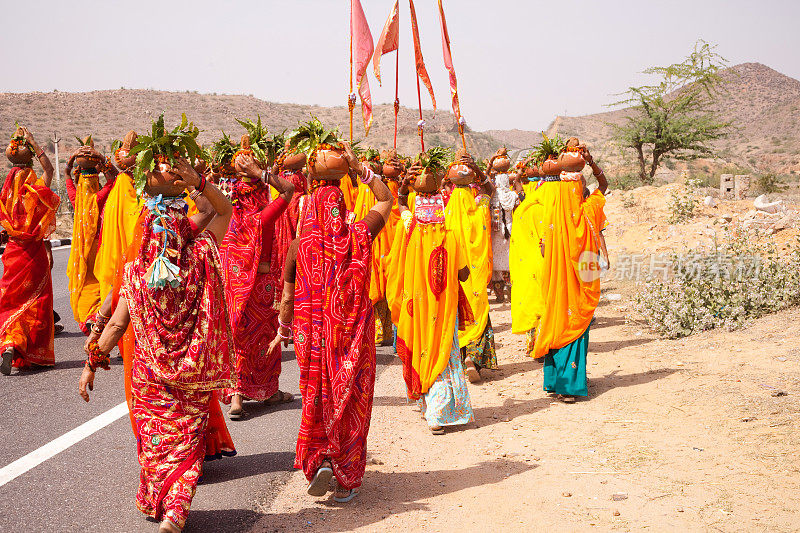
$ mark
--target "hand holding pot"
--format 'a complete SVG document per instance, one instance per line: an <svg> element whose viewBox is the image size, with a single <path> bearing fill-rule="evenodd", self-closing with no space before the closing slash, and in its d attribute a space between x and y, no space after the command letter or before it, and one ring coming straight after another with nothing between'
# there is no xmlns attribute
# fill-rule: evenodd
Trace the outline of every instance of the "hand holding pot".
<svg viewBox="0 0 800 533"><path fill-rule="evenodd" d="M249 154L241 154L236 159L234 165L236 170L239 175L247 177L251 179L260 179L262 171L256 162L253 156Z"/></svg>
<svg viewBox="0 0 800 533"><path fill-rule="evenodd" d="M175 166L166 171L175 178L173 184L180 187L187 188L190 186L196 188L201 182L201 177L188 161L184 158L176 158Z"/></svg>
<svg viewBox="0 0 800 533"><path fill-rule="evenodd" d="M583 157L587 165L592 166L594 163L593 158L590 153L588 149L585 145L581 145L580 148Z"/></svg>
<svg viewBox="0 0 800 533"><path fill-rule="evenodd" d="M362 163L358 159L358 158L353 150L351 145L347 142L343 142L344 150L343 156L347 161L350 167L350 169L357 173L359 176L363 174L364 170Z"/></svg>

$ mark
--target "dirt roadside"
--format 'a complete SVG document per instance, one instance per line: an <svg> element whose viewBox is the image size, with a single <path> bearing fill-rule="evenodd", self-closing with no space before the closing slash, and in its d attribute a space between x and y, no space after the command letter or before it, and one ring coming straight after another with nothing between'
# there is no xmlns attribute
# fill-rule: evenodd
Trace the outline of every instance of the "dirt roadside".
<svg viewBox="0 0 800 533"><path fill-rule="evenodd" d="M541 391L541 366L521 355L523 338L511 334L509 305L491 306L501 368L470 389L476 423L442 436L431 436L416 407L406 403L399 360L382 374L377 384L363 492L350 504L340 505L327 498L315 500L305 494L305 477L296 472L253 531L294 531L311 528L332 531L470 531L603 530L794 531L800 526L800 334L800 309L764 318L739 332L712 331L677 341L656 340L637 324L626 323L626 299L618 302L602 301L591 335L589 363L590 399L570 406L554 400Z"/></svg>

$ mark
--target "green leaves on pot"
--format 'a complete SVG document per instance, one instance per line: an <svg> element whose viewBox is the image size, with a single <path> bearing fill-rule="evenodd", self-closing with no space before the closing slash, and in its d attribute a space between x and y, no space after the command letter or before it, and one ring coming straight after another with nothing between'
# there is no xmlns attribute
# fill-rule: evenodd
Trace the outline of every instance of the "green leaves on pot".
<svg viewBox="0 0 800 533"><path fill-rule="evenodd" d="M430 170L433 172L443 172L450 164L454 160L455 154L451 149L441 146L436 146L430 148L424 152L420 153L417 157L417 161L422 167Z"/></svg>
<svg viewBox="0 0 800 533"><path fill-rule="evenodd" d="M320 145L325 144L341 147L341 142L339 138L338 130L326 130L324 126L318 118L312 116L311 120L305 123L301 124L289 134L289 139L290 147L293 151L305 153L309 158L316 152Z"/></svg>
<svg viewBox="0 0 800 533"><path fill-rule="evenodd" d="M546 134L542 132L543 139L541 143L533 148L532 155L532 161L538 166L548 159L553 157L557 157L565 148L566 143L557 135L552 138L548 138Z"/></svg>
<svg viewBox="0 0 800 533"><path fill-rule="evenodd" d="M79 144L79 146L90 146L92 142L92 137L90 134L86 139L85 141L76 136L75 137L75 138Z"/></svg>
<svg viewBox="0 0 800 533"><path fill-rule="evenodd" d="M192 165L197 159L206 157L204 151L197 143L196 139L200 131L193 123L189 122L184 112L179 125L169 131L166 130L163 113L157 120L152 122L150 136L137 136L138 144L130 150L130 156L136 155L136 163L132 169L135 188L138 196L142 195L146 182L146 174L154 170L158 160L162 159L171 166L176 165L176 159L180 157L187 158Z"/></svg>
<svg viewBox="0 0 800 533"><path fill-rule="evenodd" d="M233 157L239 149L239 145L233 143L228 135L223 130L222 134L222 138L215 142L211 148L212 156L211 161L214 166L217 167L230 163Z"/></svg>
<svg viewBox="0 0 800 533"><path fill-rule="evenodd" d="M362 154L366 161L375 161L380 162L381 160L380 152L376 149L371 147L364 150Z"/></svg>
<svg viewBox="0 0 800 533"><path fill-rule="evenodd" d="M268 133L267 128L262 126L260 115L258 115L256 123L249 119L245 121L236 119L239 124L246 130L250 141L250 147L256 160L265 165L269 165L271 161L274 161L275 151L273 146L274 138L267 137Z"/></svg>

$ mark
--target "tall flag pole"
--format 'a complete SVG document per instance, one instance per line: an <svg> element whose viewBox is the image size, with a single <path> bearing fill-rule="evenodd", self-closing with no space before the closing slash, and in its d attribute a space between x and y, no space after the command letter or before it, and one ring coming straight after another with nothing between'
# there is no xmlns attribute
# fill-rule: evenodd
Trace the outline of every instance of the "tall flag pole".
<svg viewBox="0 0 800 533"><path fill-rule="evenodd" d="M452 98L452 109L458 123L458 128L464 150L466 151L466 145L464 131L464 126L465 122L461 114L457 89L457 80L455 70L453 64L451 52L450 40L446 22L442 0L438 0L441 28L443 52L444 64L449 72L449 76Z"/></svg>
<svg viewBox="0 0 800 533"><path fill-rule="evenodd" d="M351 9L350 28L349 43L350 65L349 91L348 98L349 120L349 141L353 143L353 112L356 100L356 96L353 90L353 27L352 0L351 1Z"/></svg>
<svg viewBox="0 0 800 533"><path fill-rule="evenodd" d="M396 76L394 110L394 148L397 149L397 138L399 103L399 95L398 91L399 73L399 0L396 0L392 10L385 24L382 32L377 44L373 58L374 73L380 85L382 82L380 72L380 63L382 56L393 51L397 51L396 60Z"/></svg>
<svg viewBox="0 0 800 533"><path fill-rule="evenodd" d="M372 101L366 72L374 51L373 39L360 0L351 0L351 56L355 53L355 82L362 106L362 115L366 137L369 132L373 119L372 112ZM352 110L355 105L355 96L352 90L352 77L351 77L350 112L351 123L350 132L352 142ZM353 68L353 62L351 58L351 72Z"/></svg>
<svg viewBox="0 0 800 533"><path fill-rule="evenodd" d="M416 12L413 0L409 0L412 34L414 44L415 54L416 75L419 110L418 132L420 137L422 151L424 151L424 122L422 112L420 80L424 83L430 95L433 105L434 110L436 110L436 101L431 82L425 66L420 43Z"/></svg>

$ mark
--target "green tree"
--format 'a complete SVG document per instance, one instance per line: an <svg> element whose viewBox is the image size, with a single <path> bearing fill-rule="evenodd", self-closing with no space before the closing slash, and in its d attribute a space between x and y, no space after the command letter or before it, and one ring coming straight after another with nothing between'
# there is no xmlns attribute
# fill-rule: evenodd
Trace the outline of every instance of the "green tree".
<svg viewBox="0 0 800 533"><path fill-rule="evenodd" d="M703 41L697 41L694 50L684 61L664 67L655 67L647 69L642 73L657 77L658 83L631 88L623 94L624 98L611 106L627 105L631 107L631 112L623 125L615 125L615 140L621 147L633 149L638 157L640 180L646 184L652 184L663 157L667 155L677 160L688 160L711 154L710 141L722 138L728 134L730 123L722 120L712 108L725 83L719 73L726 65L726 60L714 52L714 47Z"/></svg>

